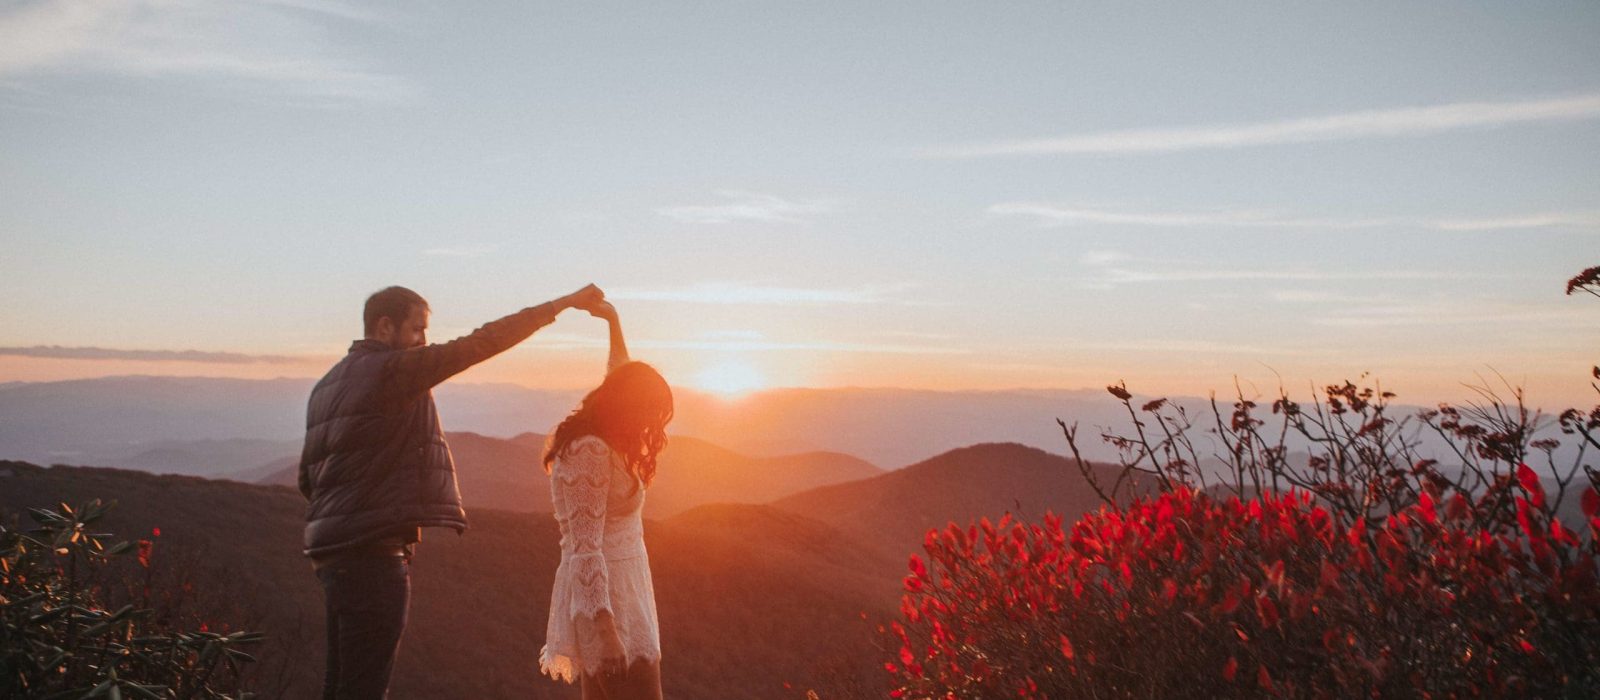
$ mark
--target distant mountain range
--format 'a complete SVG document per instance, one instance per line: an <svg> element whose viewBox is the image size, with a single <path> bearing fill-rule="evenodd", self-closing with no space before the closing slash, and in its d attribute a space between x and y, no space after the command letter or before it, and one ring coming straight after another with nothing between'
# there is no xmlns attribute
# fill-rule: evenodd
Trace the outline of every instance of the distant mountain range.
<svg viewBox="0 0 1600 700"><path fill-rule="evenodd" d="M1117 424L1121 407L1101 391L940 392L891 389L781 389L731 400L678 388L673 434L699 438L746 455L770 456L827 451L853 455L878 465L904 465L956 447L987 441L1010 441L1064 453L1057 416L1089 426ZM306 379L253 380L163 377L116 377L96 379L0 385L0 457L47 463L128 465L156 463L139 456L153 450L173 449L176 444L244 440L294 442L303 435L305 404L313 381ZM499 437L546 432L575 406L581 392L543 391L508 385L444 383L435 392L446 429ZM181 472L180 465L217 457L208 447L189 455L172 454L167 470ZM254 455L227 463L227 471L240 471L265 462ZM1088 441L1099 458L1112 455L1096 441Z"/></svg>
<svg viewBox="0 0 1600 700"><path fill-rule="evenodd" d="M1080 424L1085 457L1112 462L1117 453L1097 437L1102 426L1128 431L1130 418L1122 406L1102 390L930 391L895 389L779 389L730 400L679 387L672 435L698 438L745 455L772 456L822 451L848 454L885 467L909 464L952 449L983 442L1013 442L1064 455L1068 451L1056 419ZM272 443L297 445L303 434L305 403L313 381L306 379L251 380L165 377L116 377L58 382L0 384L0 457L42 463L99 464L190 473L268 474L262 452ZM512 385L444 383L435 392L446 429L504 438L547 431L572 410L582 392L534 390ZM1429 430L1416 433L1423 451L1449 464L1450 453ZM1207 399L1172 397L1193 416L1209 416ZM1407 416L1419 407L1394 406L1390 416ZM1564 446L1556 461L1569 462L1573 452ZM1291 443L1291 450L1305 450L1307 445ZM1272 397L1256 397L1266 407Z"/></svg>
<svg viewBox="0 0 1600 700"><path fill-rule="evenodd" d="M189 452L165 469L179 472L186 459L228 459L226 464L212 464L212 473L254 467L284 452L262 456L245 450L224 456L213 449L228 441L261 441L291 444L296 453L304 432L305 406L313 381L306 379L244 380L239 379L135 376L38 383L14 383L0 387L0 457L44 463L133 465L144 452L175 448ZM444 384L435 392L448 427L507 436L552 425L568 412L578 396L573 392L544 392L506 385Z"/></svg>

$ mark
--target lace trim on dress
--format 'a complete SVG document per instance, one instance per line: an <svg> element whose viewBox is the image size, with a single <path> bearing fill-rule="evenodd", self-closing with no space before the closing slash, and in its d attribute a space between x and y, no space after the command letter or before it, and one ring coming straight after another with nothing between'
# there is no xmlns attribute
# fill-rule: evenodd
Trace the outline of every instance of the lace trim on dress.
<svg viewBox="0 0 1600 700"><path fill-rule="evenodd" d="M550 653L548 645L541 649L540 658L540 672L554 680L559 680L570 684L576 682L580 675L594 676L598 673L598 669L592 669L584 670L576 660L564 655ZM630 666L639 661L654 663L660 663L660 654L637 653L629 654L625 664Z"/></svg>

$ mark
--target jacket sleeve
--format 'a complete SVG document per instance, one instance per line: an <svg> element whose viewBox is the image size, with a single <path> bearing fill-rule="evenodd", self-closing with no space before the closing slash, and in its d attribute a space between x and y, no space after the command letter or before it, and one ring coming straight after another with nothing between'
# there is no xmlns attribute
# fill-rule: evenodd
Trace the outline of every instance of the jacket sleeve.
<svg viewBox="0 0 1600 700"><path fill-rule="evenodd" d="M436 385L474 365L506 350L529 337L537 330L553 322L556 316L556 307L551 302L531 307L483 325L469 334L443 344L435 344L396 352L385 364L385 386L397 396L409 396L429 390Z"/></svg>
<svg viewBox="0 0 1600 700"><path fill-rule="evenodd" d="M572 578L568 585L572 596L568 609L575 619L582 616L593 618L602 610L611 611L609 577L603 549L603 539L612 468L610 447L596 437L576 441L552 465L553 485L561 492L568 511L565 515L574 544L568 570Z"/></svg>

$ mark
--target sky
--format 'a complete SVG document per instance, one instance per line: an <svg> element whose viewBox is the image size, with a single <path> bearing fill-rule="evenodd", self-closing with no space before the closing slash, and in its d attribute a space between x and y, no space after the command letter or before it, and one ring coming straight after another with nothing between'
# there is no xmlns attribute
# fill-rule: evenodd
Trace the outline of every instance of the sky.
<svg viewBox="0 0 1600 700"><path fill-rule="evenodd" d="M631 3L224 1L78 2L0 1L0 382L133 374L318 377L358 336L365 295L390 284L408 285L430 299L434 341L595 282L619 308L635 357L656 363L674 383L730 392L784 386L970 390L1095 387L1122 380L1140 394L1302 390L1366 374L1412 403L1473 398L1469 384L1524 385L1533 404L1555 408L1595 401L1588 370L1600 360L1600 299L1563 295L1565 281L1600 258L1600 3L703 2ZM469 371L462 380L566 389L595 384L605 362L605 325L572 311L519 347Z"/></svg>

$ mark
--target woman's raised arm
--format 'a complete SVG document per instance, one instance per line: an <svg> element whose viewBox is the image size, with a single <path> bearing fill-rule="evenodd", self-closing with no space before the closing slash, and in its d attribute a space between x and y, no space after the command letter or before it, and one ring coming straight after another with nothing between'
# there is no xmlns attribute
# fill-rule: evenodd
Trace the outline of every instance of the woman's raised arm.
<svg viewBox="0 0 1600 700"><path fill-rule="evenodd" d="M607 373L630 361L618 314L614 306L609 301L601 301L587 309L592 316L606 320L609 325L609 353L607 367Z"/></svg>

